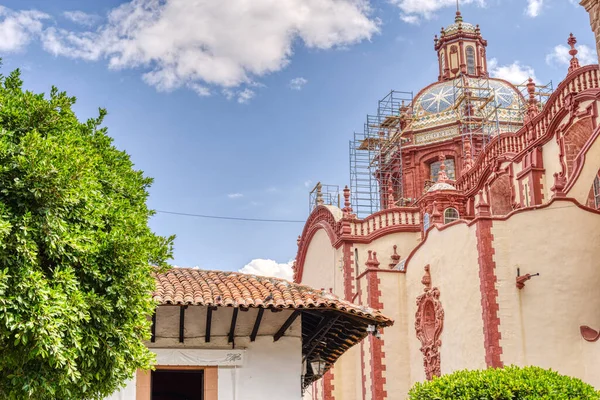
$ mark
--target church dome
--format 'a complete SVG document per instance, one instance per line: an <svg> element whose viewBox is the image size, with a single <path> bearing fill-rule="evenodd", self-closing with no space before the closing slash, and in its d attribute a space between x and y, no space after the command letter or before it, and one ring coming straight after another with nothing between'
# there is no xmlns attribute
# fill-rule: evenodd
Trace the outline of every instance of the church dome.
<svg viewBox="0 0 600 400"><path fill-rule="evenodd" d="M469 23L463 22L455 22L444 29L444 33L447 35L451 35L459 31L459 28L461 28L463 32L470 33L476 33L477 27Z"/></svg>
<svg viewBox="0 0 600 400"><path fill-rule="evenodd" d="M473 97L484 98L493 96L493 100L486 106L489 115L496 107L498 111L498 122L519 123L523 121L520 111L521 105L524 101L522 95L514 86L507 82L491 78L467 78L459 77L453 80L438 82L422 90L413 101L413 129L429 128L454 122L460 117L455 106L459 106L467 87Z"/></svg>

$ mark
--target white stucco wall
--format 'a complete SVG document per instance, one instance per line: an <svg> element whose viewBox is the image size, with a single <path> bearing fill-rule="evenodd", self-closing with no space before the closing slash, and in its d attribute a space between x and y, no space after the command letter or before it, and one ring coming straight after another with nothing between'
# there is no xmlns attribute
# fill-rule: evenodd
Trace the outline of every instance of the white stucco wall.
<svg viewBox="0 0 600 400"><path fill-rule="evenodd" d="M249 337L258 311L254 309L244 312L239 312L235 334L235 349L228 343L227 336L231 322L233 308L221 307L213 313L210 343L205 342L205 329L206 311L205 307L191 306L186 310L185 325L185 341L181 344L178 339L179 319L179 306L164 306L157 309L156 342L147 344L151 351L157 353L157 366L218 366L218 400L262 400L267 397L279 400L301 400L302 355L301 328L301 317L297 319L276 343L273 339L273 335L293 311L274 312L265 311L256 340L252 343ZM134 378L123 390L110 396L105 400L136 400L136 382ZM224 357L228 352L242 353L242 361L226 362Z"/></svg>
<svg viewBox="0 0 600 400"><path fill-rule="evenodd" d="M264 400L266 396L273 399L289 400L301 400L300 384L301 368L301 339L297 337L283 337L277 342L273 342L273 338L265 336L257 338L255 342L249 343L243 350L243 363L239 366L218 366L218 400ZM107 398L107 400L136 400L136 383L134 378L120 391ZM192 354L196 349L177 349L178 355L177 366L198 366ZM153 349L153 351L158 352L163 349ZM205 350L209 353L217 350Z"/></svg>
<svg viewBox="0 0 600 400"><path fill-rule="evenodd" d="M568 201L557 201L547 208L516 214L505 221L494 221L493 229L497 282L502 353L502 361L506 364L535 365L556 370L560 373L579 378L600 388L600 348L599 343L588 343L580 336L579 325L588 325L596 329L600 328L600 297L597 292L600 285L600 272L598 260L600 256L600 215L583 210ZM521 274L541 273L525 283L525 287L520 290L516 288L517 267Z"/></svg>
<svg viewBox="0 0 600 400"><path fill-rule="evenodd" d="M301 368L301 339L296 337L284 337L274 343L272 337L260 337L246 348L246 356L242 367L218 367L218 388L219 400L264 400L265 398L287 400L301 400L300 384Z"/></svg>

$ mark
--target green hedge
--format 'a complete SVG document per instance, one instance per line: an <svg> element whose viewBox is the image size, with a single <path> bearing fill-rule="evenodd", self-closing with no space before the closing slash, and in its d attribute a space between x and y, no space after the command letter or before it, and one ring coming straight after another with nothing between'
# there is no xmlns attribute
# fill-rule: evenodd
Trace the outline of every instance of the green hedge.
<svg viewBox="0 0 600 400"><path fill-rule="evenodd" d="M561 375L554 371L535 367L523 367L510 366L501 369L473 370L475 371L464 370L443 376L424 383L418 383L409 391L409 399L416 400L475 399L480 400L551 399L600 399L600 393L591 386L578 379Z"/></svg>

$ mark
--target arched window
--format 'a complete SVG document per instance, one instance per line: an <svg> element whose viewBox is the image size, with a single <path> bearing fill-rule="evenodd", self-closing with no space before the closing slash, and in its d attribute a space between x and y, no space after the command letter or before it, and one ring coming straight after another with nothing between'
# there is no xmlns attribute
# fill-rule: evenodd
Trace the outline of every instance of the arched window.
<svg viewBox="0 0 600 400"><path fill-rule="evenodd" d="M444 224L447 224L454 221L459 219L459 215L458 211L454 208L449 207L451 208L447 208L444 212Z"/></svg>
<svg viewBox="0 0 600 400"><path fill-rule="evenodd" d="M428 232L427 231L430 225L430 217L429 213L425 213L424 215L423 222L423 228L424 232Z"/></svg>
<svg viewBox="0 0 600 400"><path fill-rule="evenodd" d="M475 52L473 47L469 45L466 49L467 69L467 73L470 75L475 75Z"/></svg>

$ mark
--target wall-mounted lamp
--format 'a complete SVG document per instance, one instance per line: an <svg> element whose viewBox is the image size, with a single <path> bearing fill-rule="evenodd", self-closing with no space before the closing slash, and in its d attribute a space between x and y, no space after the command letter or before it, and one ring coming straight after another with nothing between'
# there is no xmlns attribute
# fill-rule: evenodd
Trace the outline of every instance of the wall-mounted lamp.
<svg viewBox="0 0 600 400"><path fill-rule="evenodd" d="M314 377L315 376L321 376L325 373L326 362L324 361L320 358L319 358L310 362Z"/></svg>
<svg viewBox="0 0 600 400"><path fill-rule="evenodd" d="M366 331L378 339L382 338L380 333L375 325L368 325Z"/></svg>
<svg viewBox="0 0 600 400"><path fill-rule="evenodd" d="M538 273L534 274L530 274L520 275L520 268L517 268L517 270L516 285L518 289L521 289L525 287L525 282L527 281L533 277L541 275Z"/></svg>

